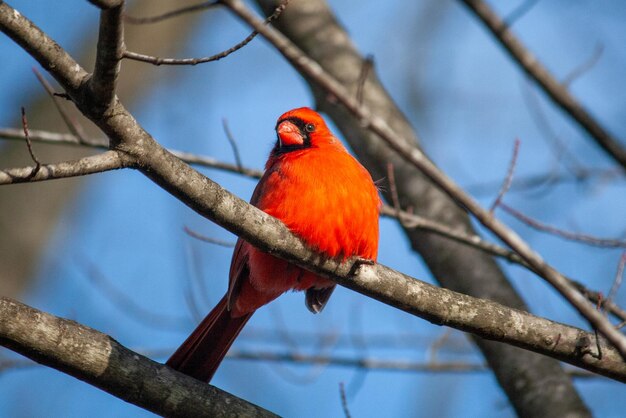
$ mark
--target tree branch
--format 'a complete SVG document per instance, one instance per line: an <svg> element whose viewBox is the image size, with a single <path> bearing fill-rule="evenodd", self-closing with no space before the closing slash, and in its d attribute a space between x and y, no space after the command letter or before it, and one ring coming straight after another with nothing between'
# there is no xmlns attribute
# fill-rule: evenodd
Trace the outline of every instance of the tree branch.
<svg viewBox="0 0 626 418"><path fill-rule="evenodd" d="M70 320L59 318L4 297L0 297L0 343L5 346L35 361L73 376L128 402L163 416L174 417L193 417L238 416L273 417L272 413L221 390L177 372L128 349L106 335Z"/></svg>
<svg viewBox="0 0 626 418"><path fill-rule="evenodd" d="M149 63L157 66L164 65L196 65L220 60L244 47L254 39L258 35L258 31L252 31L245 39L233 46L219 53L210 56L199 58L185 58L181 59L171 58L164 58L146 55L128 51L123 51L123 58ZM221 4L221 2L207 4L203 4L195 6L182 8L163 15L167 18L191 11L199 11L211 6ZM278 18L287 5L288 0L284 0L277 7L273 14L268 17L265 21L265 25ZM156 19L162 20L161 16ZM152 20L156 18L148 18Z"/></svg>
<svg viewBox="0 0 626 418"><path fill-rule="evenodd" d="M626 149L571 95L565 86L558 82L554 77L509 29L505 22L482 0L460 0L485 26L494 36L499 43L503 46L511 57L541 88L551 99L558 106L594 139L597 144L624 169L626 169Z"/></svg>
<svg viewBox="0 0 626 418"><path fill-rule="evenodd" d="M529 269L529 265L523 261L517 253L493 243L483 240L480 236L468 234L461 230L454 229L442 223L404 211L398 211L388 205L382 205L380 215L398 219L402 226L407 229L417 229L434 233L501 258ZM168 149L169 152L186 163L230 172L257 179L261 177L262 171L223 162L210 157L174 150ZM91 138L79 138L74 135L35 130L29 130L31 140L47 143L79 145L107 149L108 143L105 139ZM603 300L600 293L587 287L578 281L568 278L574 287L595 305ZM626 321L626 312L613 302L603 301L603 307L610 313L622 321ZM6 128L0 130L0 138L16 140L22 140L23 133L19 129Z"/></svg>
<svg viewBox="0 0 626 418"><path fill-rule="evenodd" d="M132 161L127 158L118 151L108 151L101 154L85 157L78 160L64 162L53 164L41 164L34 175L34 167L13 168L7 169L0 169L0 185L42 181L80 176L108 171L133 166Z"/></svg>
<svg viewBox="0 0 626 418"><path fill-rule="evenodd" d="M106 3L119 3L115 6L101 10L100 15L99 37L98 38L96 58L93 75L89 81L89 85L95 100L100 111L104 111L113 100L116 93L116 86L121 64L120 63L124 50L124 37L122 13L123 13L123 1L114 2L110 1Z"/></svg>

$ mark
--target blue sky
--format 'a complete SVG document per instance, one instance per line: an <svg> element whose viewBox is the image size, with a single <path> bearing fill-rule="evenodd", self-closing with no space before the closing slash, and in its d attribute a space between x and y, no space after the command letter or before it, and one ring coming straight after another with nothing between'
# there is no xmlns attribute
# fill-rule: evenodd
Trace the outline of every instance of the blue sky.
<svg viewBox="0 0 626 418"><path fill-rule="evenodd" d="M421 135L424 148L442 169L463 186L500 181L506 172L515 137L522 142L515 176L564 171L549 149L545 130L536 125L529 102L538 102L551 127L586 168L605 168L613 165L576 126L538 92L485 31L456 1L363 2L358 8L346 0L329 2L362 53L374 55L380 78ZM233 236L187 208L137 172L120 171L89 177L74 203L68 206L48 246L34 285L21 299L53 314L71 318L107 333L125 345L138 350L173 350L193 328L194 319L184 293L189 283L195 288L200 311L207 312L226 289L231 250L195 241L182 232L183 225L209 236L235 241ZM275 138L275 118L290 108L314 104L302 78L263 40L256 39L244 49L219 62L175 70L175 75L152 87L131 109L141 124L165 146L234 161L222 129L221 119L226 118L238 142L244 165L261 169ZM260 364L256 362L226 360L212 384L288 417L342 416L338 385L345 381L352 416L467 416L506 417L515 415L491 374L431 374L357 371L347 368ZM626 88L625 68L626 6L622 1L543 0L513 26L516 32L557 77L563 78L602 45L604 51L596 66L573 83L570 90L617 138L625 138ZM304 329L311 333L411 335L421 341L411 348L360 347L355 343L323 350L344 355L428 361L429 346L447 331L344 289L338 289L324 313L315 317L305 309L302 294L288 294L256 313L235 348L284 350L284 344L259 343L255 331L283 328L289 331ZM0 416L24 417L147 416L151 414L60 373L40 366L0 374ZM506 202L527 214L555 226L600 236L625 238L626 232L626 181L594 181L584 184L569 183L533 191L508 193ZM611 285L621 251L593 248L566 242L532 230L504 214L497 214L558 269L606 293ZM15 0L10 2L71 52L76 52L85 31L97 31L97 11L85 1L49 2L41 0ZM0 39L0 120L2 127L14 123L19 107L40 90L30 70L35 62L2 35ZM583 327L583 321L548 286L525 270L501 263L535 314ZM222 10L207 15L179 56L203 56L227 48L247 34L248 28ZM419 257L412 253L397 224L382 220L380 262L418 278L434 282ZM575 381L582 397L598 417L618 416L626 407L623 385L600 378ZM116 306L89 278L94 268L146 310L167 316L175 326L142 321ZM480 361L480 356L458 331L449 334L454 344L438 353L441 360ZM202 172L246 200L250 196L255 182L213 169ZM497 2L499 14L507 14L521 2ZM475 196L487 206L499 189L496 185L491 192ZM305 352L319 352L302 341L298 348ZM621 291L616 300L626 305L626 292ZM165 70L145 65L145 72Z"/></svg>

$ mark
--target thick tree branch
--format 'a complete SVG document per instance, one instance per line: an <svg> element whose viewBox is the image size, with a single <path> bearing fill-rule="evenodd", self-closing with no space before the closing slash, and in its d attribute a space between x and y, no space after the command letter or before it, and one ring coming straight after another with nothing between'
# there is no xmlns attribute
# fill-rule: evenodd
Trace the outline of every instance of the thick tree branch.
<svg viewBox="0 0 626 418"><path fill-rule="evenodd" d="M93 74L89 82L90 88L98 107L103 111L109 105L114 98L116 93L116 86L121 64L121 60L124 49L124 40L123 21L122 17L123 11L123 1L119 1L117 6L101 10L100 15L99 35L97 46L96 60Z"/></svg>
<svg viewBox="0 0 626 418"><path fill-rule="evenodd" d="M482 0L460 0L485 26L494 36L497 41L502 45L511 57L542 89L563 111L576 121L579 126L585 130L598 145L624 169L626 169L626 148L603 127L568 91L566 85L560 83L523 44L509 29L506 23Z"/></svg>
<svg viewBox="0 0 626 418"><path fill-rule="evenodd" d="M383 205L380 215L397 218L405 228L414 228L432 232L478 249L528 268L527 264L515 253L497 245L483 240L477 235L469 235L461 231L453 229L441 223L419 216L402 211L398 212L388 205ZM205 156L170 149L169 152L186 163L232 172L254 178L261 178L262 171L227 163ZM108 148L108 143L105 139L91 138L79 138L72 134L64 134L44 131L30 130L31 140L49 143L79 145L89 146L104 149ZM601 302L605 310L622 321L626 321L626 311L612 301L604 300L599 292L589 289L582 283L569 279L572 284L588 299L596 305ZM78 167L68 167L69 170L51 170L54 174L49 178L38 177L27 181L38 181L77 176L75 175L91 174L129 166L130 162L122 163L118 166L112 161L110 166L103 162L102 170L98 170L96 166L91 172L78 173ZM23 140L22 130L6 128L0 130L0 138L18 140ZM22 179L33 167L19 168L17 172L9 171ZM7 178L0 177L0 184L10 184L20 182ZM61 165L73 164L69 162ZM64 176L60 173L69 173Z"/></svg>
<svg viewBox="0 0 626 418"><path fill-rule="evenodd" d="M75 93L85 81L89 75L65 50L36 26L17 11L4 2L0 2L0 30L8 36L41 64L70 94ZM55 71L61 67L62 71Z"/></svg>
<svg viewBox="0 0 626 418"><path fill-rule="evenodd" d="M489 254L506 259L506 260L529 268L527 264L515 253L503 247L484 240L479 235L470 235L461 230L454 229L442 223L427 218L403 211L399 211L387 205L383 205L381 209L381 215L398 219L404 228L428 231L481 250ZM262 176L262 171L223 162L210 157L169 149L170 153L189 164L210 168L218 169L258 179ZM30 130L31 140L49 143L79 145L107 149L109 144L105 139L91 138L79 138L72 134L64 134L44 131ZM604 300L599 292L589 289L581 283L572 279L568 279L586 298L596 305L602 301L604 309L622 321L626 321L626 312L613 302ZM0 138L16 140L23 140L23 134L21 130L9 128L0 129Z"/></svg>
<svg viewBox="0 0 626 418"><path fill-rule="evenodd" d="M4 297L0 297L0 344L5 346L37 362L71 375L131 403L163 416L178 417L252 416L257 417L275 417L272 413L221 390L177 372L128 349L106 335L70 320L59 318Z"/></svg>
<svg viewBox="0 0 626 418"><path fill-rule="evenodd" d="M108 151L101 154L85 157L78 160L51 164L41 164L35 173L35 167L12 168L8 169L0 169L0 185L31 182L35 182L72 177L80 176L108 171L132 166L132 161L117 151Z"/></svg>
<svg viewBox="0 0 626 418"><path fill-rule="evenodd" d="M340 82L326 72L319 64L308 57L284 35L276 30L267 26L239 0L224 0L225 4L239 17L256 30L278 49L295 67L331 95L355 116L359 119L363 127L375 133L382 139L406 161L416 167L453 199L472 213L478 221L493 232L516 252L531 266L532 270L545 279L590 322L593 327L606 336L622 355L626 359L626 337L621 333L590 303L556 270L544 261L520 236L494 217L433 164L420 149L399 138L400 137L386 122L383 118L371 112L369 108L359 103Z"/></svg>

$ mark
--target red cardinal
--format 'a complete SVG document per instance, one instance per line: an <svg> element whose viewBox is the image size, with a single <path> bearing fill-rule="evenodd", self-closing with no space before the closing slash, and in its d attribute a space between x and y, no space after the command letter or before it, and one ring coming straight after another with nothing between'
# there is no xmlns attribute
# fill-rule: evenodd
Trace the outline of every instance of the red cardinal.
<svg viewBox="0 0 626 418"><path fill-rule="evenodd" d="M278 138L266 164L266 170L251 198L251 204L279 219L312 248L329 257L343 259L353 256L375 261L379 239L378 221L380 202L376 186L367 170L347 152L338 139L332 134L319 114L308 108L298 108L285 113L278 119L276 130ZM333 282L266 253L239 238L235 247L230 269L228 292L217 305L170 358L166 364L178 371L207 382L211 379L236 337L256 310L289 290L306 291L306 305L311 312L318 313L323 309L335 287Z"/></svg>

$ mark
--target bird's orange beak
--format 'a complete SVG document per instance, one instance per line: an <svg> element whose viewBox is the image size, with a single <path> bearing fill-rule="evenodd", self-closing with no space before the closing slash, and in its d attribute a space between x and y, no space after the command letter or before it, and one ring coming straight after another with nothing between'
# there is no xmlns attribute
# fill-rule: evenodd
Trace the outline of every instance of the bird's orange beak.
<svg viewBox="0 0 626 418"><path fill-rule="evenodd" d="M305 139L302 134L299 128L293 123L289 121L284 121L277 127L277 132L281 146L303 145Z"/></svg>

